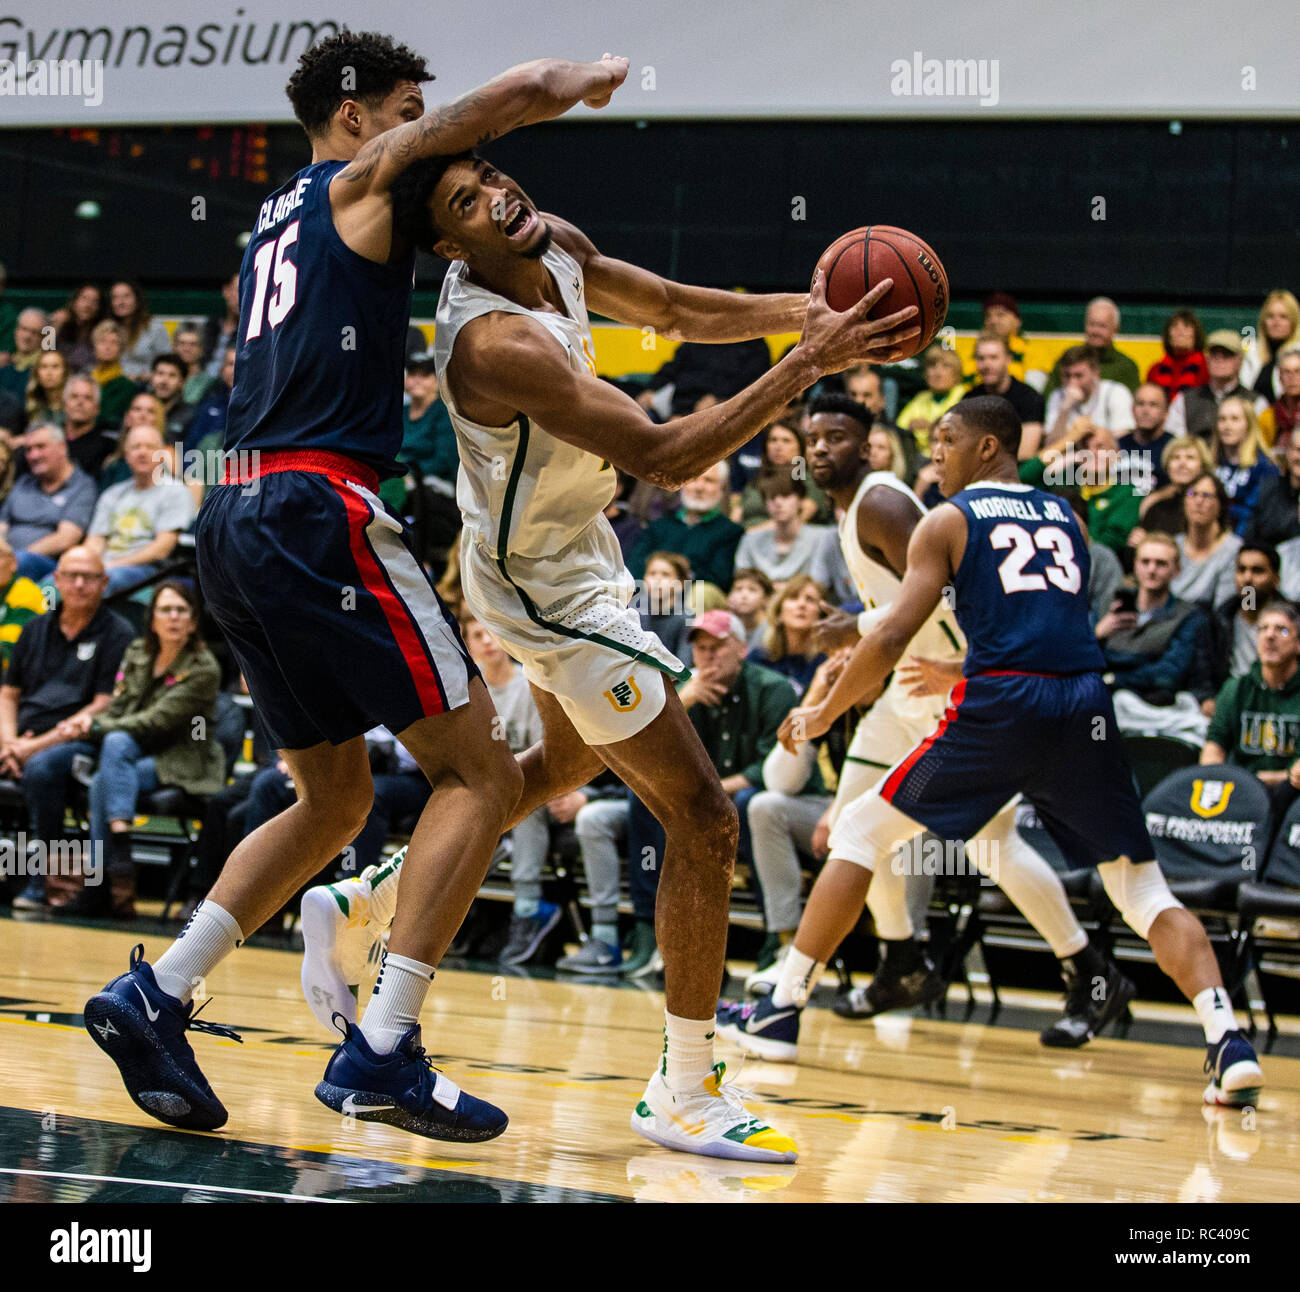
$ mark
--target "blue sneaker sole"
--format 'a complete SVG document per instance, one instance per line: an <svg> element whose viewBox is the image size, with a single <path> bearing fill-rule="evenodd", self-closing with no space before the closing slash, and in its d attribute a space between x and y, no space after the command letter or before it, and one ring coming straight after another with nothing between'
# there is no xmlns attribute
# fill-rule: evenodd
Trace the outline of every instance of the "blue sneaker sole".
<svg viewBox="0 0 1300 1292"><path fill-rule="evenodd" d="M392 1104L387 1096L337 1086L323 1080L315 1087L315 1097L331 1110L360 1121L384 1124L431 1139L453 1142L482 1142L496 1138L507 1129L508 1120L503 1114L500 1122L482 1126L454 1125L431 1113L414 1113Z"/></svg>
<svg viewBox="0 0 1300 1292"><path fill-rule="evenodd" d="M225 1107L205 1094L186 1076L142 1014L114 995L102 992L87 1002L83 1013L85 1026L92 1039L117 1066L130 1099L144 1112L163 1123L182 1129L210 1131L222 1127L229 1118Z"/></svg>

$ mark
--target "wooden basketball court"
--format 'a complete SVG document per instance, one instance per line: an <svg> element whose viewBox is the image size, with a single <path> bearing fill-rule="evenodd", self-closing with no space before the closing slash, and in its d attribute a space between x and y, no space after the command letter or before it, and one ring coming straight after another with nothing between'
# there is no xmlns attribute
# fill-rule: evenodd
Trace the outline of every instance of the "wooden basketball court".
<svg viewBox="0 0 1300 1292"><path fill-rule="evenodd" d="M3 918L0 927L0 1197L7 1201L623 1201L1292 1201L1300 1141L1300 1025L1288 1020L1274 1054L1262 1057L1268 1084L1257 1110L1211 1110L1201 1106L1203 1046L1190 1009L1139 1006L1132 1039L1102 1038L1080 1051L1046 1051L1036 1040L1052 999L1018 992L996 1025L908 1015L852 1024L819 1007L807 1011L800 1067L746 1062L739 1078L771 1121L797 1138L802 1160L793 1168L716 1161L657 1149L631 1132L628 1119L659 1051L663 1001L660 992L498 972L441 971L423 1017L425 1047L454 1080L507 1109L512 1123L502 1138L481 1146L444 1145L337 1117L311 1094L332 1048L300 997L296 953L245 947L214 974L206 1017L239 1028L245 1044L192 1034L199 1061L232 1116L221 1132L203 1135L164 1128L139 1112L122 1091L116 1070L80 1027L82 1003L111 977L126 970L130 946L143 939L150 960L161 952L168 935ZM742 1057L723 1042L721 1053L734 1073Z"/></svg>

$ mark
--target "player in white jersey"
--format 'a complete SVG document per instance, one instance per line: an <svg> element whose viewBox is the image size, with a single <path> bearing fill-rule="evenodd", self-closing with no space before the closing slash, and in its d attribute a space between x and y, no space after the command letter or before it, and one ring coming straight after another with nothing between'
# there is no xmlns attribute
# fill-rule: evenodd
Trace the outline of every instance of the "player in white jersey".
<svg viewBox="0 0 1300 1292"><path fill-rule="evenodd" d="M810 294L748 295L682 286L601 254L575 227L538 211L517 184L472 152L413 167L395 203L397 223L416 245L451 261L436 321L440 389L453 420L462 462L457 492L465 517L460 566L467 603L525 668L543 720L544 740L520 756L525 788L507 828L552 798L580 786L607 765L642 799L666 829L655 923L665 966L667 1009L663 1057L630 1120L634 1131L668 1148L753 1161L793 1161L795 1143L750 1114L713 1059L714 1014L723 965L730 884L738 832L737 815L671 684L686 671L641 625L616 540L603 513L615 490L613 466L673 490L738 449L816 379L861 359L886 363L919 333L914 308L868 322L888 280L843 315L827 308L820 273ZM739 341L803 327L800 343L757 382L731 399L660 428L625 394L597 377L586 312L588 304L609 317L688 341Z"/></svg>
<svg viewBox="0 0 1300 1292"><path fill-rule="evenodd" d="M943 985L915 937L906 897L908 866L879 866L874 878L860 867L823 873L816 883L799 930L780 956L770 994L756 1003L723 1005L717 1014L721 1031L750 1055L774 1061L795 1061L809 950L818 952L813 962L826 962L835 946L826 946L817 909L826 901L839 910L860 910L866 899L881 942L883 962L870 987L855 989L835 1003L836 1013L859 1018L932 1000ZM845 511L840 523L841 548L865 609L861 616L833 613L819 641L827 650L853 644L889 611L903 582L909 539L926 511L914 493L892 472L870 472L867 462L872 417L868 410L845 396L827 395L812 401L807 439L812 479ZM1015 832L1013 799L973 840L969 859L996 882L1049 943L1060 961L1067 988L1066 1013L1040 1035L1046 1045L1073 1047L1084 1044L1128 1005L1134 986L1091 945L1073 914L1061 882L1047 863ZM841 811L876 785L884 774L936 729L944 713L949 669L958 678L966 647L952 610L941 601L912 639L908 652L927 663L924 670L943 679L941 695L917 684L919 668L896 670L855 731L827 823L832 828Z"/></svg>

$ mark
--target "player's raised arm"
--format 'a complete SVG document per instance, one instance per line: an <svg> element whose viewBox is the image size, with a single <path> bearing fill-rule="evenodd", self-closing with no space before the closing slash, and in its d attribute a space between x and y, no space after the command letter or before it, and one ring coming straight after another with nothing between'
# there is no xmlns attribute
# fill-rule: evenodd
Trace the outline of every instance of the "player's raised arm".
<svg viewBox="0 0 1300 1292"><path fill-rule="evenodd" d="M544 217L558 242L578 259L583 268L589 307L617 321L640 327L649 326L666 339L703 342L737 342L801 329L810 299L807 293L748 294L680 284L623 261L602 255L581 230L549 213Z"/></svg>
<svg viewBox="0 0 1300 1292"><path fill-rule="evenodd" d="M908 548L906 572L897 597L887 615L857 644L833 688L819 706L793 709L782 724L778 738L792 753L802 741L823 735L840 715L864 696L879 691L907 647L940 602L965 545L966 519L958 508L945 505L928 514L914 529Z"/></svg>
<svg viewBox="0 0 1300 1292"><path fill-rule="evenodd" d="M495 408L503 425L519 411L546 428L550 434L606 459L632 475L668 489L676 489L747 442L797 395L825 374L840 371L867 356L886 363L917 331L914 306L879 320L867 320L867 314L893 284L887 278L850 310L839 314L826 306L820 274L815 282L801 340L791 353L754 383L731 399L661 427L651 422L637 404L614 387L585 372L572 370L560 345L538 325L517 315L487 316L468 325L458 337L454 357L453 395Z"/></svg>
<svg viewBox="0 0 1300 1292"><path fill-rule="evenodd" d="M558 117L581 101L594 108L603 107L627 76L628 59L607 54L597 62L574 62L556 59L543 59L517 65L470 92L411 121L387 131L366 143L340 175L336 204L385 191L408 165L420 158L459 153L527 125Z"/></svg>

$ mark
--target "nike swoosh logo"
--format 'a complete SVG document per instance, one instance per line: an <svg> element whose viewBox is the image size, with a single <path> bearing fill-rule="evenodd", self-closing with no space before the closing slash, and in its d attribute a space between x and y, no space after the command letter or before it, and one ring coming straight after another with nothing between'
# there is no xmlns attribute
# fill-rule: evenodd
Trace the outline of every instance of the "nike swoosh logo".
<svg viewBox="0 0 1300 1292"><path fill-rule="evenodd" d="M393 1108L392 1104L378 1105L361 1105L356 1103L354 1095L349 1095L344 1099L341 1110L344 1115L352 1115L366 1112L387 1110Z"/></svg>
<svg viewBox="0 0 1300 1292"><path fill-rule="evenodd" d="M797 1012L793 1009L771 1014L760 1021L760 1030L765 1028L769 1025L789 1017Z"/></svg>
<svg viewBox="0 0 1300 1292"><path fill-rule="evenodd" d="M152 1022L158 1019L160 1011L151 1007L146 996L142 989L136 984L136 990L141 996L148 1019Z"/></svg>

